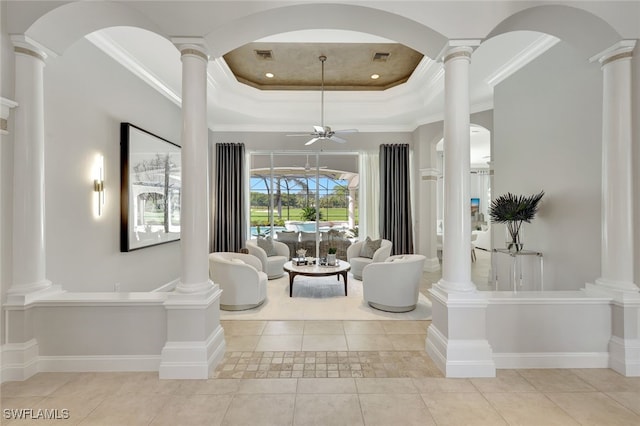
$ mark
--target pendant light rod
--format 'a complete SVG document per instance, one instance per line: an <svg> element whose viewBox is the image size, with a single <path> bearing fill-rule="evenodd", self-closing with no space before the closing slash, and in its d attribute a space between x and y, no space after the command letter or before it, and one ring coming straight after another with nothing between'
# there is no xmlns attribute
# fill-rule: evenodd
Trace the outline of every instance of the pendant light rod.
<svg viewBox="0 0 640 426"><path fill-rule="evenodd" d="M321 62L321 126L324 130L324 76L324 64L327 58L326 56L322 55L318 58Z"/></svg>

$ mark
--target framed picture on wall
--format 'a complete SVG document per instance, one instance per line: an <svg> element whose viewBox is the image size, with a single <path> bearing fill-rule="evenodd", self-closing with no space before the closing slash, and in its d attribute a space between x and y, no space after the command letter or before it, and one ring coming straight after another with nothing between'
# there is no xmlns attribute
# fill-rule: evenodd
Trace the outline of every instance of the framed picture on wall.
<svg viewBox="0 0 640 426"><path fill-rule="evenodd" d="M181 171L181 150L180 146L129 123L121 123L121 251L126 252L160 244L180 240Z"/></svg>
<svg viewBox="0 0 640 426"><path fill-rule="evenodd" d="M479 214L480 210L480 198L471 198L471 216L474 217Z"/></svg>

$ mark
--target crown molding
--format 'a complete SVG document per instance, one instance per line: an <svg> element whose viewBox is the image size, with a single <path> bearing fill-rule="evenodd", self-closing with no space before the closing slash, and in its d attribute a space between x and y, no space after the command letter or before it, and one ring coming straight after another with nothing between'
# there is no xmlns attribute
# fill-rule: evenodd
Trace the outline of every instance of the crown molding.
<svg viewBox="0 0 640 426"><path fill-rule="evenodd" d="M181 106L182 101L181 97L164 82L126 50L106 34L99 32L95 32L85 36L85 38L113 59L168 99L176 105Z"/></svg>
<svg viewBox="0 0 640 426"><path fill-rule="evenodd" d="M484 80L487 84L494 87L516 72L523 67L556 44L560 41L558 38L546 34L545 33L513 57Z"/></svg>

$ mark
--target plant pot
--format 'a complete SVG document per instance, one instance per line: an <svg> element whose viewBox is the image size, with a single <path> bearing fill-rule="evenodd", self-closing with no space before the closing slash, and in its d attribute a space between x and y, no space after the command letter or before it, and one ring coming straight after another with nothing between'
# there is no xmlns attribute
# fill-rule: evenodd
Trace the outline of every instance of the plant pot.
<svg viewBox="0 0 640 426"><path fill-rule="evenodd" d="M327 265L331 266L335 266L336 264L336 254L327 254Z"/></svg>

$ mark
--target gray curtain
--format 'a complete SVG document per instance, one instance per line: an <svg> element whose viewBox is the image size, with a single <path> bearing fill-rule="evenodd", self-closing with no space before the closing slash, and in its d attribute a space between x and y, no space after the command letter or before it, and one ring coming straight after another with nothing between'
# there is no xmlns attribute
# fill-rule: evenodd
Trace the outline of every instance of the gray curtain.
<svg viewBox="0 0 640 426"><path fill-rule="evenodd" d="M392 254L409 254L414 253L411 209L410 166L410 150L408 144L382 144L380 148L380 237L389 240L393 243Z"/></svg>
<svg viewBox="0 0 640 426"><path fill-rule="evenodd" d="M215 207L213 236L211 248L213 252L237 252L245 246L246 235L245 189L244 185L245 165L245 148L243 143L217 143L216 148L216 177L214 189L215 197Z"/></svg>

